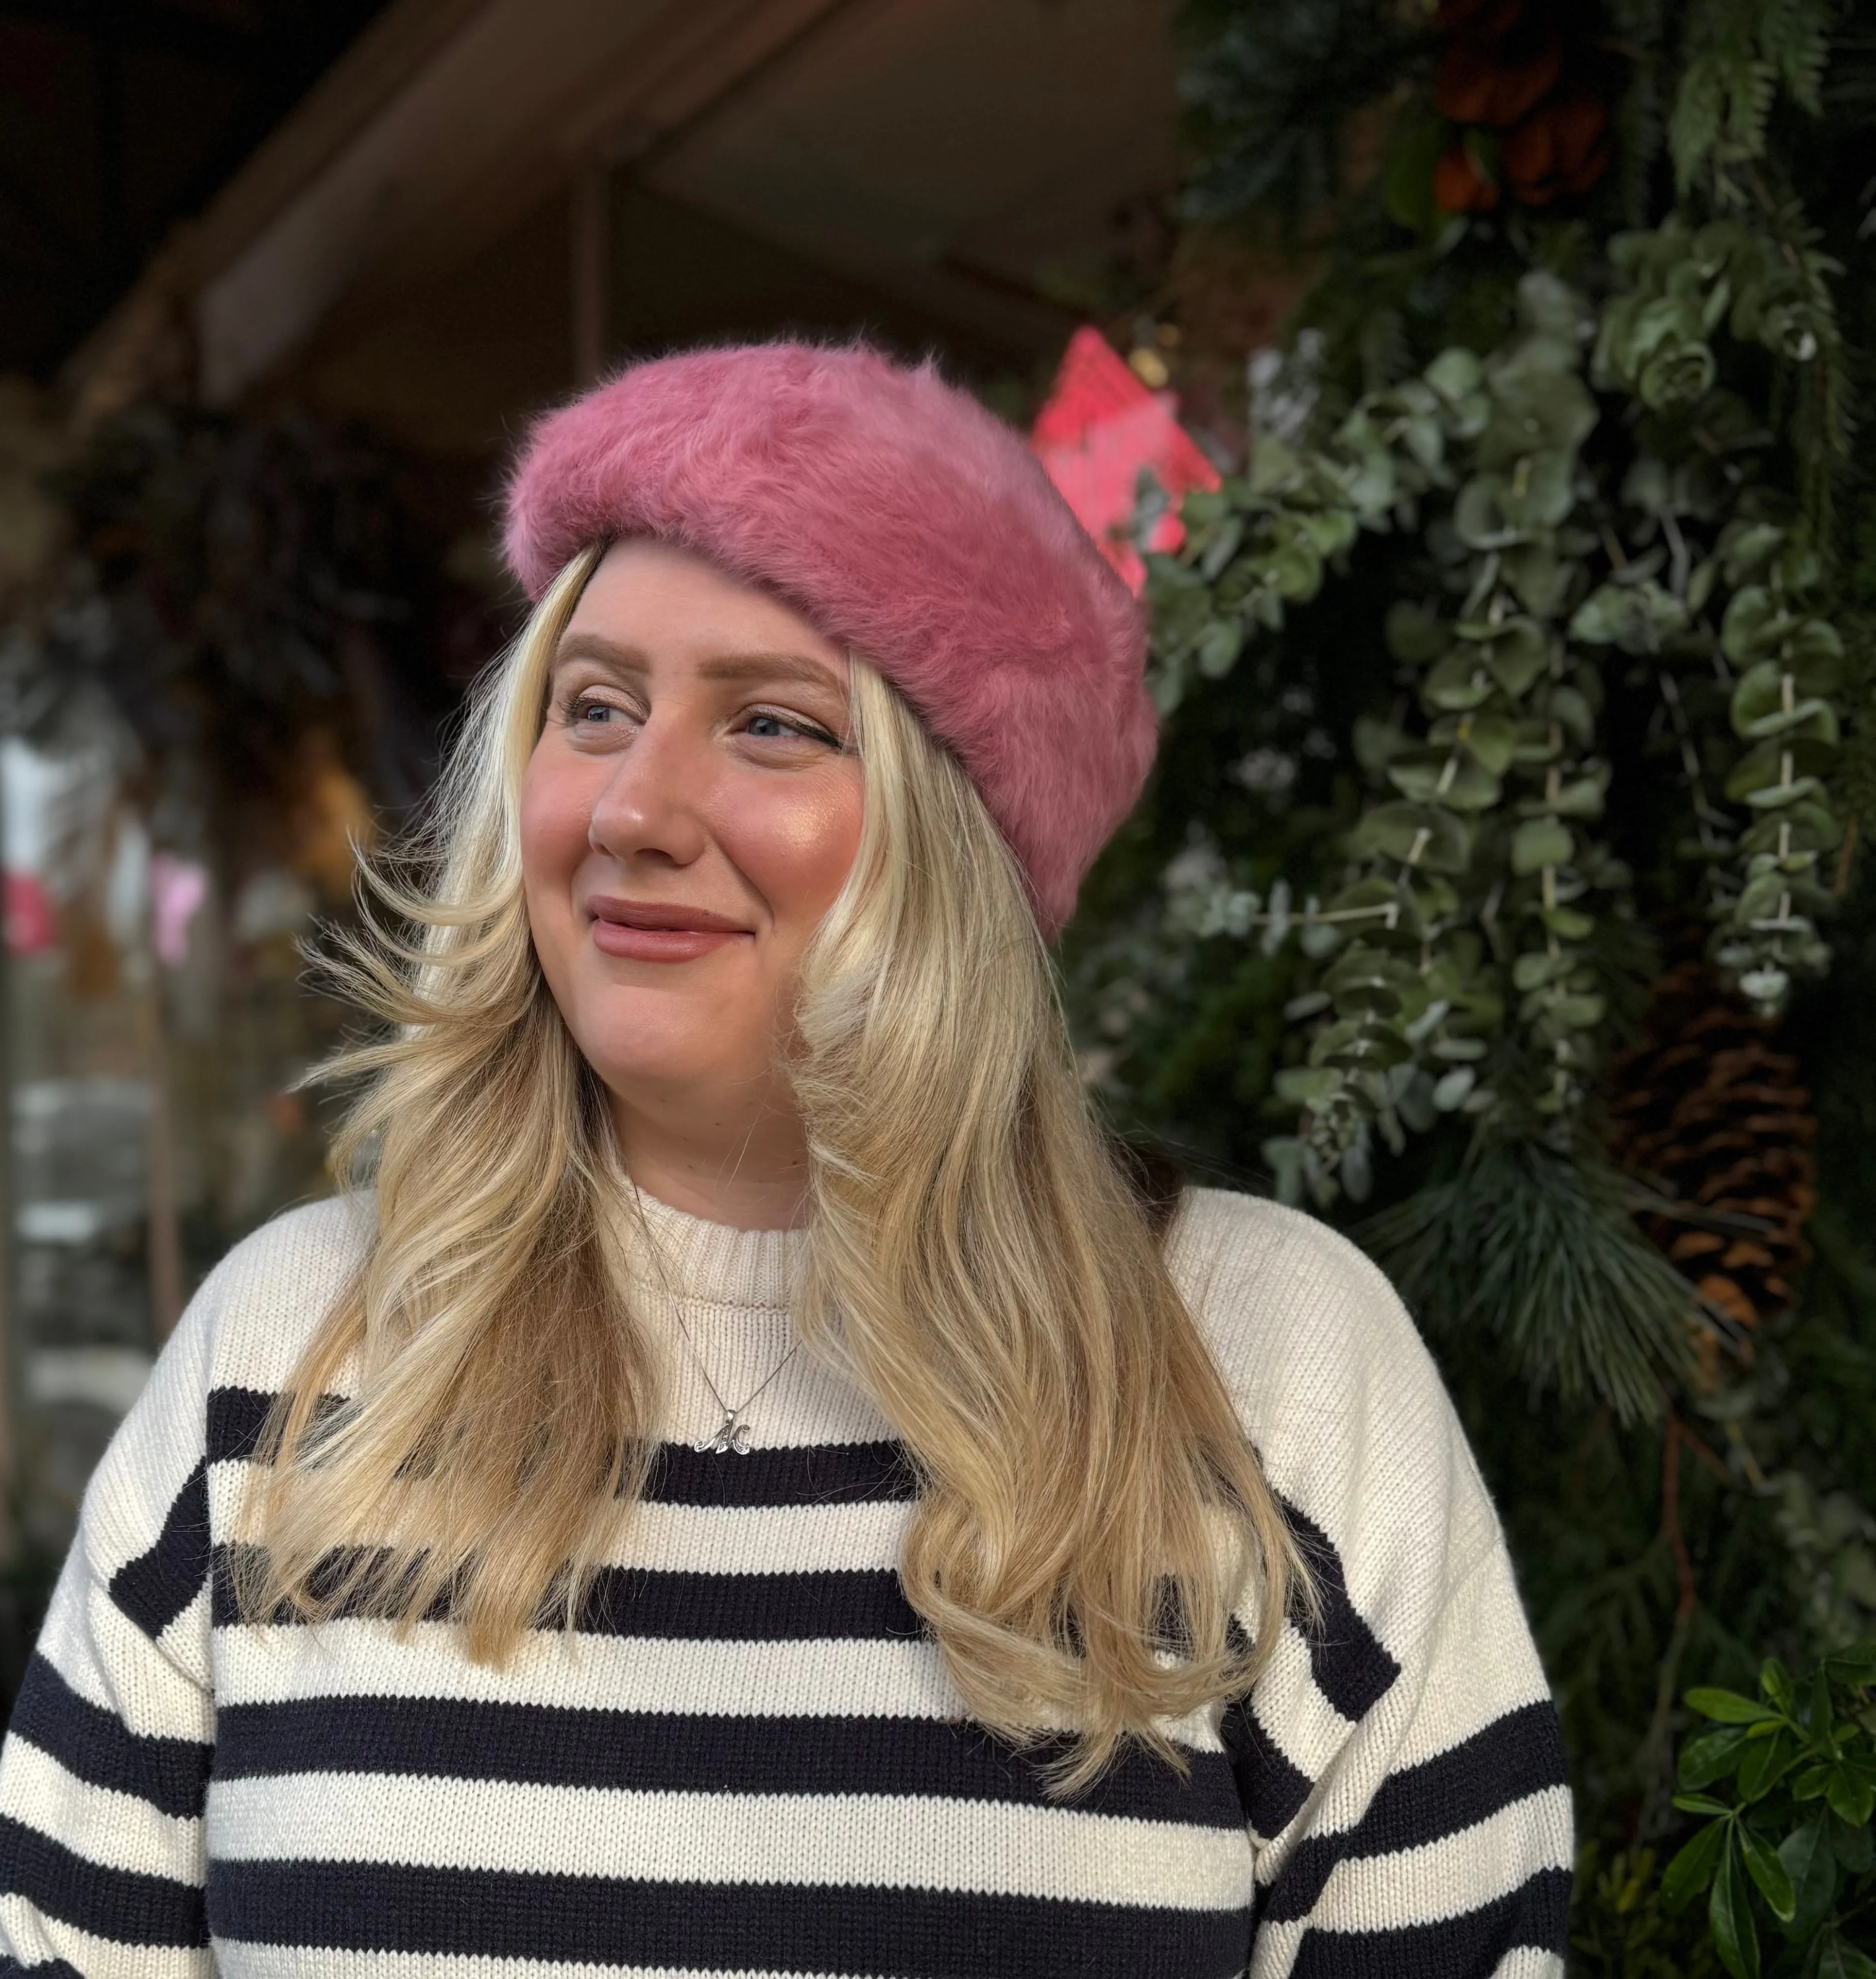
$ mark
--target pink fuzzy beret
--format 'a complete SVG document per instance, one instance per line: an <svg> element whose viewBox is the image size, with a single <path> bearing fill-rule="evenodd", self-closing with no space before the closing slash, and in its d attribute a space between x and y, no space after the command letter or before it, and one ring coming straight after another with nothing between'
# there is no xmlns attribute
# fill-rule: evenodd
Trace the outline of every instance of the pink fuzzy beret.
<svg viewBox="0 0 1876 1979"><path fill-rule="evenodd" d="M514 575L537 599L566 561L591 542L646 534L684 546L784 598L826 635L855 650L890 679L967 771L1027 874L1039 922L1051 938L1068 919L1087 867L1137 798L1155 751L1157 724L1143 681L1145 633L1141 612L1017 433L926 365L908 369L870 349L774 343L703 350L637 363L537 424L508 486L505 548Z"/></svg>

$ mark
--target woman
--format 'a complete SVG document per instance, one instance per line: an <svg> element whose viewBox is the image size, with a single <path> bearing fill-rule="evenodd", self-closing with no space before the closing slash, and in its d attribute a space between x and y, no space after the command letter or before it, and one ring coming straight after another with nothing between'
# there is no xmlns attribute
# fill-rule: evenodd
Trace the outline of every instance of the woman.
<svg viewBox="0 0 1876 1979"><path fill-rule="evenodd" d="M1153 748L1137 613L1014 435L937 377L865 351L775 346L693 353L632 368L538 429L510 490L508 548L536 610L481 692L440 796L425 882L372 882L420 937L352 948L349 980L390 1029L347 1063L369 1075L339 1155L351 1192L283 1217L238 1247L204 1285L100 1468L0 1765L0 1934L18 1967L104 1974L480 1971L948 1975L1518 1975L1559 1971L1570 1833L1555 1722L1491 1509L1431 1364L1388 1286L1345 1243L1298 1213L1196 1190L1155 1218L1090 1118L1052 993L1045 952L1094 854L1137 797Z"/></svg>

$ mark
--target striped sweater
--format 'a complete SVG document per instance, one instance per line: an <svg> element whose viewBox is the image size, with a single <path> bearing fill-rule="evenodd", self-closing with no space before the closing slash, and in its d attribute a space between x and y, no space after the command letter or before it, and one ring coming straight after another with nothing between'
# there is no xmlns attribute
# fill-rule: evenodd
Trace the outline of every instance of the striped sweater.
<svg viewBox="0 0 1876 1979"><path fill-rule="evenodd" d="M1558 1733L1493 1510L1437 1376L1398 1301L1360 1254L1309 1217L1242 1196L1194 1191L1169 1238L1170 1258L1321 1583L1322 1620L1286 1631L1251 1699L1170 1727L1191 1759L1188 1777L1137 1751L1069 1805L1044 1795L1036 1753L1011 1750L969 1722L894 1571L912 1487L889 1425L855 1387L798 1354L751 1408L749 1453L699 1451L720 1417L677 1334L680 1316L725 1396L747 1394L787 1350L793 1234L736 1231L647 1205L666 1271L644 1316L667 1350L670 1417L646 1498L572 1634L544 1629L500 1670L467 1661L446 1623L241 1626L230 1611L225 1553L262 1416L369 1233L368 1197L319 1204L283 1216L237 1248L205 1283L99 1468L0 1759L0 1972L286 1979L815 1974L918 1979L1533 1979L1560 1973L1572 1832Z"/></svg>

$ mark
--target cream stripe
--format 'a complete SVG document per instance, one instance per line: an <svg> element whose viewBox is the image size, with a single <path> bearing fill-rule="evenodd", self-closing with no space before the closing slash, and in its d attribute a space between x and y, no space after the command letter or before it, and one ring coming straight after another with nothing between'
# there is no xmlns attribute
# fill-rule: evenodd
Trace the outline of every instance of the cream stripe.
<svg viewBox="0 0 1876 1979"><path fill-rule="evenodd" d="M839 1570L895 1571L908 1509L903 1503L878 1502L756 1508L709 1507L650 1502L637 1507L617 1561L650 1570L737 1574ZM246 1464L227 1461L211 1467L210 1481L213 1530L232 1533L247 1474Z"/></svg>
<svg viewBox="0 0 1876 1979"><path fill-rule="evenodd" d="M1508 1951L1494 1968L1491 1979L1560 1979L1565 1970L1563 1961L1557 1956L1527 1946Z"/></svg>
<svg viewBox="0 0 1876 1979"><path fill-rule="evenodd" d="M46 1752L16 1735L8 1739L0 1761L0 1800L7 1812L86 1861L104 1868L154 1875L197 1888L202 1882L200 1828L191 1818L167 1815L136 1796L91 1785L74 1776Z"/></svg>
<svg viewBox="0 0 1876 1979"><path fill-rule="evenodd" d="M846 1639L771 1642L542 1635L526 1643L513 1662L501 1669L470 1662L447 1624L421 1623L400 1643L382 1624L352 1619L306 1628L225 1628L215 1632L219 1694L230 1702L260 1704L331 1697L419 1698L565 1709L657 1712L685 1715L961 1719L966 1713L933 1645L922 1642ZM1196 1752L1219 1752L1219 1709L1215 1706L1160 1723L1169 1737Z"/></svg>
<svg viewBox="0 0 1876 1979"><path fill-rule="evenodd" d="M773 1968L683 1968L477 1956L471 1967L461 1955L347 1950L342 1954L346 1979L461 1979L471 1968L476 1979L779 1979ZM218 1969L223 1979L306 1979L309 1962L306 1949L220 1938L216 1945ZM785 1979L852 1979L852 1975L829 1973L799 1974L790 1971Z"/></svg>
<svg viewBox="0 0 1876 1979"><path fill-rule="evenodd" d="M61 1958L81 1974L134 1974L136 1979L213 1979L214 1967L210 1951L141 1946L129 1949L43 1914L18 1894L0 1893L0 1944L29 1969Z"/></svg>
<svg viewBox="0 0 1876 1979"><path fill-rule="evenodd" d="M505 1669L469 1662L448 1624L420 1623L399 1643L385 1624L339 1620L315 1629L228 1627L215 1632L219 1694L244 1704L331 1696L419 1696L567 1708L716 1715L963 1717L963 1707L931 1645L914 1641L814 1639L773 1643L543 1635L530 1640Z"/></svg>
<svg viewBox="0 0 1876 1979"><path fill-rule="evenodd" d="M213 1783L207 1821L211 1858L404 1863L442 1869L671 1881L702 1879L823 1886L902 1887L1213 1911L1248 1906L1253 1883L1249 1844L1242 1834L1012 1804L885 1795L777 1795L634 1792L448 1781L406 1775L311 1774Z"/></svg>
<svg viewBox="0 0 1876 1979"><path fill-rule="evenodd" d="M74 1602L55 1600L36 1646L77 1695L118 1717L128 1730L139 1735L208 1741L213 1734L213 1704L141 1631L100 1593L92 1596L88 1619Z"/></svg>
<svg viewBox="0 0 1876 1979"><path fill-rule="evenodd" d="M1570 1797L1567 1788L1559 1785L1529 1796L1476 1825L1434 1843L1378 1857L1342 1860L1332 1871L1315 1914L1325 1928L1357 1932L1408 1928L1465 1914L1508 1894L1540 1871L1572 1867Z"/></svg>

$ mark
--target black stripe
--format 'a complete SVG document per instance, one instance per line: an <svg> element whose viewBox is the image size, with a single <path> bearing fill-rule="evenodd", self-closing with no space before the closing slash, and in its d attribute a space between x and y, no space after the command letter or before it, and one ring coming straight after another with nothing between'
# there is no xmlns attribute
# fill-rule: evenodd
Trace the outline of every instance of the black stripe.
<svg viewBox="0 0 1876 1979"><path fill-rule="evenodd" d="M10 1817L0 1815L0 1891L22 1896L47 1915L123 1945L200 1948L209 1944L202 1890L165 1878L101 1866L82 1858L58 1842Z"/></svg>
<svg viewBox="0 0 1876 1979"><path fill-rule="evenodd" d="M13 1975L32 1975L32 1979L84 1979L84 1976L67 1962L60 1959L52 1959L29 1966L5 1954L0 1952L0 1979L13 1979Z"/></svg>
<svg viewBox="0 0 1876 1979"><path fill-rule="evenodd" d="M915 1474L902 1444L890 1440L864 1443L754 1448L746 1457L697 1452L687 1444L661 1444L654 1454L644 1495L647 1502L741 1508L909 1501L918 1494ZM212 1389L207 1402L207 1454L210 1463L253 1458L273 1394L240 1387ZM341 1407L339 1397L323 1397L319 1414Z"/></svg>
<svg viewBox="0 0 1876 1979"><path fill-rule="evenodd" d="M1299 1614L1295 1619L1308 1643L1312 1676L1318 1687L1339 1715L1358 1723L1388 1690L1400 1674L1400 1667L1356 1610L1348 1594L1342 1563L1328 1536L1295 1507L1279 1497L1279 1507L1312 1571L1320 1599L1320 1616L1313 1622Z"/></svg>
<svg viewBox="0 0 1876 1979"><path fill-rule="evenodd" d="M1301 1812L1311 1790L1312 1782L1289 1760L1259 1723L1249 1699L1238 1699L1228 1707L1220 1723L1220 1737L1231 1759L1242 1815L1256 1835L1267 1840L1282 1832Z"/></svg>
<svg viewBox="0 0 1876 1979"><path fill-rule="evenodd" d="M273 1392L230 1387L210 1389L207 1404L207 1459L209 1463L253 1459L258 1450L266 1417L276 1397ZM312 1413L316 1426L344 1407L346 1397L328 1393L320 1396Z"/></svg>
<svg viewBox="0 0 1876 1979"><path fill-rule="evenodd" d="M919 1639L923 1629L893 1570L720 1574L615 1566L600 1570L575 1621L579 1633L606 1636L706 1640ZM211 1616L217 1627L234 1626L239 1620L230 1568L230 1547L217 1550ZM314 1583L333 1585L347 1555L335 1554L322 1564ZM371 1603L362 1599L346 1603L339 1612L349 1616L373 1612ZM438 1602L422 1619L448 1619L448 1603ZM285 1624L296 1618L284 1607L272 1619ZM554 1614L544 1612L540 1626L558 1626Z"/></svg>
<svg viewBox="0 0 1876 1979"><path fill-rule="evenodd" d="M243 1387L218 1387L210 1389L207 1401L207 1454L209 1463L253 1457L257 1447L264 1419L276 1397L271 1393Z"/></svg>
<svg viewBox="0 0 1876 1979"><path fill-rule="evenodd" d="M1571 1871L1560 1868L1539 1871L1516 1891L1482 1908L1438 1922L1378 1932L1349 1933L1313 1928L1305 1933L1289 1979L1488 1979L1504 1956L1513 1949L1530 1948L1561 1955L1566 1951Z"/></svg>
<svg viewBox="0 0 1876 1979"><path fill-rule="evenodd" d="M322 1698L224 1707L217 1716L217 1778L314 1772L392 1774L647 1792L914 1795L1035 1805L1049 1805L1042 1766L1067 1753L1069 1741L1057 1737L1018 1752L974 1723L880 1717L739 1717L561 1708L400 1696ZM1229 1762L1221 1753L1190 1752L1188 1777L1137 1746L1127 1751L1091 1788L1065 1805L1081 1812L1239 1832L1243 1823Z"/></svg>
<svg viewBox="0 0 1876 1979"><path fill-rule="evenodd" d="M699 1506L753 1507L909 1501L917 1497L917 1479L903 1447L895 1440L753 1449L746 1457L700 1453L685 1444L661 1444L654 1457L644 1495L647 1501Z"/></svg>
<svg viewBox="0 0 1876 1979"><path fill-rule="evenodd" d="M898 1979L1239 1979L1249 1952L1249 1912L1209 1913L898 1888L679 1884L332 1862L216 1861L210 1866L209 1916L217 1937L270 1944L713 1969L897 1975Z"/></svg>
<svg viewBox="0 0 1876 1979"><path fill-rule="evenodd" d="M91 1785L131 1795L171 1815L188 1817L201 1814L213 1747L185 1739L139 1735L131 1732L116 1714L74 1692L45 1656L35 1652L30 1659L14 1709L10 1729L58 1762L68 1772Z"/></svg>
<svg viewBox="0 0 1876 1979"><path fill-rule="evenodd" d="M1423 1845L1476 1824L1527 1795L1567 1783L1567 1765L1557 1713L1547 1698L1508 1713L1443 1754L1397 1772L1383 1782L1356 1831L1361 1846L1350 1848L1351 1854L1379 1855Z"/></svg>
<svg viewBox="0 0 1876 1979"><path fill-rule="evenodd" d="M1288 1921L1309 1915L1339 1859L1381 1856L1428 1844L1461 1831L1534 1793L1568 1782L1560 1727L1553 1706L1546 1699L1512 1712L1448 1752L1386 1778L1356 1828L1341 1834L1311 1836L1299 1846L1272 1888L1262 1914L1272 1921Z"/></svg>
<svg viewBox="0 0 1876 1979"><path fill-rule="evenodd" d="M1426 1845L1461 1832L1534 1793L1567 1782L1560 1731L1554 1708L1547 1699L1508 1714L1446 1752L1385 1778L1357 1826L1341 1834L1312 1835L1299 1845L1272 1886L1262 1914L1271 1921L1289 1921L1305 1917L1312 1911L1337 1862L1344 1858L1378 1857Z"/></svg>
<svg viewBox="0 0 1876 1979"><path fill-rule="evenodd" d="M110 1598L135 1625L154 1639L190 1605L207 1575L210 1560L209 1502L205 1463L198 1462L172 1503L156 1542L149 1550L121 1566L110 1582Z"/></svg>

